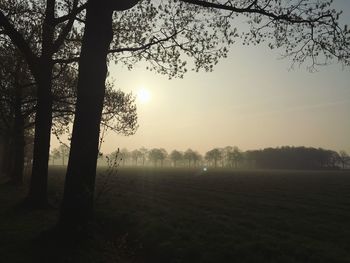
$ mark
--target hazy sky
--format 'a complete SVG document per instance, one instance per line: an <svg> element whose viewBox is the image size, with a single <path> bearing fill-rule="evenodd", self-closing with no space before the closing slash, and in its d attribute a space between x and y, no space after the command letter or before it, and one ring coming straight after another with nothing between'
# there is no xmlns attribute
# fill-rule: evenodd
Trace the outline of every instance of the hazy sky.
<svg viewBox="0 0 350 263"><path fill-rule="evenodd" d="M247 47L238 44L231 46L228 58L220 61L212 73L189 73L182 79L169 80L165 77L145 70L145 66L141 63L131 71L113 66L109 69L117 87L138 94L141 88L150 94L149 102L143 103L137 100L138 110L139 128L135 135L126 137L109 132L102 148L103 152L112 152L118 147L132 149L143 147L147 148L162 147L169 151L173 149L184 150L191 148L203 153L214 147L223 147L229 145L236 145L243 150L282 146L284 145L320 147L337 150L345 149L350 153L350 68L343 69L340 65L333 65L321 68L315 73L308 72L304 66L290 70L291 61L287 59L279 60L279 52L269 50L265 46ZM350 25L350 0L335 0L336 8L344 10L343 19ZM53 139L53 147L57 146L57 142Z"/></svg>

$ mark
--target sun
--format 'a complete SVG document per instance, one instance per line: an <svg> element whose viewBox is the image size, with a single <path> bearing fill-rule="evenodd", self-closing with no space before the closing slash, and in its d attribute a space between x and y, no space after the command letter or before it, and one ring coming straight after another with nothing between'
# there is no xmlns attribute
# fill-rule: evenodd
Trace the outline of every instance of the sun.
<svg viewBox="0 0 350 263"><path fill-rule="evenodd" d="M137 97L140 102L144 104L149 102L151 98L150 92L146 89L143 87L141 88L140 88L137 94Z"/></svg>

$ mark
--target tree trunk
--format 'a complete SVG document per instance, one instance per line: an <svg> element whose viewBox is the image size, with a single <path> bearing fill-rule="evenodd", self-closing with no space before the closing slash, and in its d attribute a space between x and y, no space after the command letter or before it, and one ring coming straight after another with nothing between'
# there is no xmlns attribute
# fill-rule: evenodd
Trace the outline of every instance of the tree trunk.
<svg viewBox="0 0 350 263"><path fill-rule="evenodd" d="M32 173L29 192L27 200L31 205L37 207L46 206L48 201L47 196L48 167L49 157L50 140L52 121L52 96L51 92L52 80L52 71L53 67L51 62L43 60L40 67L41 71L37 79L38 90L37 95L37 107L35 121L35 130L34 143L33 158Z"/></svg>
<svg viewBox="0 0 350 263"><path fill-rule="evenodd" d="M112 39L112 11L98 1L91 0L88 2L85 31L83 39L79 64L79 77L78 81L76 110L71 141L71 149L69 158L59 224L64 229L76 230L78 226L83 225L89 220L92 215L98 150L100 125L105 89L105 81L107 73L107 67L106 62L108 50Z"/></svg>

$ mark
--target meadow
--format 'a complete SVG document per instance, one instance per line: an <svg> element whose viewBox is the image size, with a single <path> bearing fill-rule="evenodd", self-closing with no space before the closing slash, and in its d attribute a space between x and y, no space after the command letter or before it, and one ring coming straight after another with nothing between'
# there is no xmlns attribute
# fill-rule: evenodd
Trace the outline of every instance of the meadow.
<svg viewBox="0 0 350 263"><path fill-rule="evenodd" d="M0 248L1 262L73 262L252 262L321 263L350 262L350 171L310 171L254 170L194 169L172 168L119 168L116 175L107 175L105 168L100 168L97 179L96 200L96 215L93 234L87 237L84 244L78 245L68 241L66 247L56 240L48 240L45 230L52 228L56 223L63 186L64 167L52 166L50 170L49 192L52 208L47 210L29 211L16 205L25 194L25 186L19 189L2 184L0 190Z"/></svg>

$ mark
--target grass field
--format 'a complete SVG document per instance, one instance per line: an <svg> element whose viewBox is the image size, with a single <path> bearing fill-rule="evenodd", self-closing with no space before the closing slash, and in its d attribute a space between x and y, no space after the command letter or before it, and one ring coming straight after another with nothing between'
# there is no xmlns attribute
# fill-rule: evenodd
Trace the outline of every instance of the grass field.
<svg viewBox="0 0 350 263"><path fill-rule="evenodd" d="M206 171L181 169L121 168L116 176L110 177L103 176L103 169L99 170L97 193L101 193L96 202L96 222L98 222L100 237L80 247L77 253L61 261L68 262L283 262L287 263L314 262L350 262L350 171L270 171L266 170L244 171L210 170ZM51 227L55 224L58 214L57 209L42 211L24 211L14 206L25 195L25 188L18 189L8 186L0 185L0 234L0 262L30 262L44 248L33 241L42 231ZM62 191L64 170L55 166L50 171L50 199L55 208L59 206ZM52 249L53 253L62 253L53 244L48 250ZM60 257L53 255L57 262Z"/></svg>

